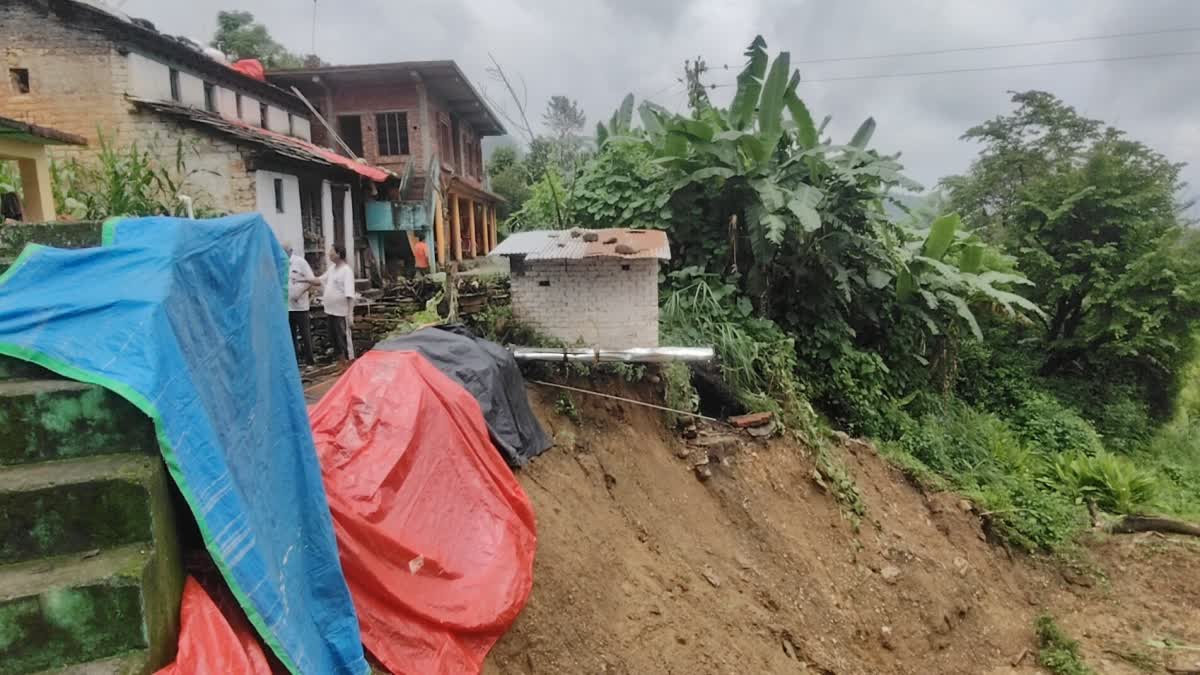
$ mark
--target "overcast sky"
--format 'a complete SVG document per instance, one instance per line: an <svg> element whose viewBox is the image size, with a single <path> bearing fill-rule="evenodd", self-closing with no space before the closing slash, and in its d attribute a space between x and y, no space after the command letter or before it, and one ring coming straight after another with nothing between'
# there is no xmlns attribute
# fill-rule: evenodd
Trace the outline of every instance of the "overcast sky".
<svg viewBox="0 0 1200 675"><path fill-rule="evenodd" d="M530 107L540 112L547 97L561 93L577 100L588 115L589 132L597 119L606 119L627 91L677 110L686 103L679 79L684 59L703 56L712 69L708 82L731 84L743 60L741 53L757 32L764 35L772 51L789 50L796 61L1063 39L1165 29L1200 28L1200 0L820 0L476 0L318 0L315 51L334 64L408 60L455 59L480 89L503 102L503 91L487 74L489 52L527 83ZM884 152L902 151L909 176L927 185L966 168L978 148L958 138L970 125L1010 110L1007 90L1043 89L1056 94L1086 114L1118 126L1177 161L1192 163L1185 173L1194 195L1200 188L1200 55L903 78L802 83L801 92L817 120L830 113L834 140L847 140L864 117L875 116L879 126L872 145ZM1200 50L1200 31L1017 48L845 62L797 64L806 80L826 78L1120 57L1130 55ZM291 51L311 51L314 5L308 0L239 0L234 4L180 0L109 0L124 12L151 20L164 32L210 40L218 8L250 10ZM715 102L724 106L734 90L728 86L711 92Z"/></svg>

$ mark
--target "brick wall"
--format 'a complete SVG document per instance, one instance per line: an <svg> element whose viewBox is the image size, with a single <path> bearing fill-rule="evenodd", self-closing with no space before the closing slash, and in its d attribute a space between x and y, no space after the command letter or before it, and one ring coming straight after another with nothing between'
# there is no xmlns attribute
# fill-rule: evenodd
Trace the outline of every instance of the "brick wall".
<svg viewBox="0 0 1200 675"><path fill-rule="evenodd" d="M0 114L77 134L88 140L88 146L51 146L51 157L59 161L73 157L87 161L99 151L100 135L122 147L136 139L142 147L150 147L168 165L173 167L178 140L184 143L187 173L186 189L199 204L221 211L236 212L256 209L254 177L246 168L246 153L234 144L152 113L138 112L124 96L138 85L137 54L120 55L110 40L100 33L67 25L55 18L41 15L23 3L7 3L0 7L0 59L4 64L0 82ZM27 68L30 76L30 93L18 93L8 82L8 68Z"/></svg>
<svg viewBox="0 0 1200 675"><path fill-rule="evenodd" d="M516 317L534 325L547 334L571 343L581 342L589 347L620 348L658 346L658 261L651 259L595 259L552 261L525 261L524 272L513 272L511 281L513 310Z"/></svg>

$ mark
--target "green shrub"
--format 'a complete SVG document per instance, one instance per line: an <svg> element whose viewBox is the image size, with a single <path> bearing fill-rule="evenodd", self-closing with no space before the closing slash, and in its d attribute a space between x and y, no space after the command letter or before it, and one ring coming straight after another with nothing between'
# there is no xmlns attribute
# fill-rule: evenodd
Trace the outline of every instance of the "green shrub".
<svg viewBox="0 0 1200 675"><path fill-rule="evenodd" d="M1012 419L1014 428L1023 441L1041 451L1054 454L1081 452L1091 455L1101 452L1103 448L1100 437L1092 425L1077 412L1049 394L1037 393L1031 396L1014 412Z"/></svg>
<svg viewBox="0 0 1200 675"><path fill-rule="evenodd" d="M1038 663L1056 675L1092 675L1094 671L1084 663L1080 654L1078 642L1068 636L1058 625L1054 618L1047 614L1041 614L1034 623L1039 645Z"/></svg>
<svg viewBox="0 0 1200 675"><path fill-rule="evenodd" d="M672 362L661 366L660 375L664 384L664 401L666 406L681 411L695 413L699 408L699 396L693 384L691 370L685 363L677 362ZM672 414L672 418L680 417ZM679 422L677 418L672 422Z"/></svg>
<svg viewBox="0 0 1200 675"><path fill-rule="evenodd" d="M735 286L721 281L718 275L705 274L693 267L670 274L671 285L664 291L660 316L660 332L664 343L686 346L712 346L715 350L722 379L747 409L775 412L787 425L810 431L815 427L815 416L804 395L795 374L797 364L794 342L773 321L753 317L749 301L739 295Z"/></svg>
<svg viewBox="0 0 1200 675"><path fill-rule="evenodd" d="M1142 451L1133 456L1140 465L1154 470L1158 477L1159 490L1157 507L1165 513L1190 520L1200 520L1200 419L1194 423L1176 422L1161 429Z"/></svg>
<svg viewBox="0 0 1200 675"><path fill-rule="evenodd" d="M996 415L981 412L959 402L949 402L942 413L926 414L896 442L885 444L886 454L908 474L925 483L930 483L928 472L944 477L952 487L962 492L978 504L999 536L1026 550L1052 550L1069 541L1086 523L1085 514L1072 498L1039 478L1044 472L1043 459L1022 442L1009 425Z"/></svg>
<svg viewBox="0 0 1200 675"><path fill-rule="evenodd" d="M1111 513L1128 514L1141 512L1156 500L1158 492L1157 481L1152 473L1140 467L1130 459L1104 452L1091 456L1081 453L1059 455L1050 466L1050 478L1068 494L1076 498L1096 503L1100 508Z"/></svg>

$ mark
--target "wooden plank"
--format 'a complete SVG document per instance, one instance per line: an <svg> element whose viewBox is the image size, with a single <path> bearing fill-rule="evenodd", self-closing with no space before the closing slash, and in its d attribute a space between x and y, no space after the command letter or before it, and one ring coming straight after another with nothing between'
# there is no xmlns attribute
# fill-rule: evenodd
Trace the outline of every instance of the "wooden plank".
<svg viewBox="0 0 1200 675"><path fill-rule="evenodd" d="M490 245L490 249L495 249L498 244L498 231L497 210L495 205L492 205L490 209L491 213Z"/></svg>
<svg viewBox="0 0 1200 675"><path fill-rule="evenodd" d="M449 197L451 208L451 240L453 244L454 257L454 261L461 262L463 258L462 253L461 219L459 199L459 196L450 192Z"/></svg>
<svg viewBox="0 0 1200 675"><path fill-rule="evenodd" d="M448 256L449 242L447 236L445 220L443 216L443 204L440 196L435 190L432 201L434 232L436 256L438 265L445 265L448 260Z"/></svg>

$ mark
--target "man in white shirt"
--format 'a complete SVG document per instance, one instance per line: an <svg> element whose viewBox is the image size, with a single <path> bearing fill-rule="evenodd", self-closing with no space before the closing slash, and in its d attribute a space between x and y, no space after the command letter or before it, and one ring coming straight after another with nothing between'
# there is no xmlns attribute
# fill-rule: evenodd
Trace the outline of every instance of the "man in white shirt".
<svg viewBox="0 0 1200 675"><path fill-rule="evenodd" d="M353 272L345 260L345 247L336 243L329 252L330 266L320 278L323 287L322 302L328 323L328 331L340 364L344 366L352 356L352 344L350 330L353 320L353 304L355 296L355 281Z"/></svg>
<svg viewBox="0 0 1200 675"><path fill-rule="evenodd" d="M315 365L312 348L309 291L321 283L313 274L311 267L300 252L295 251L292 244L288 242L283 245L289 257L288 302L289 320L297 356L303 358L306 365Z"/></svg>

